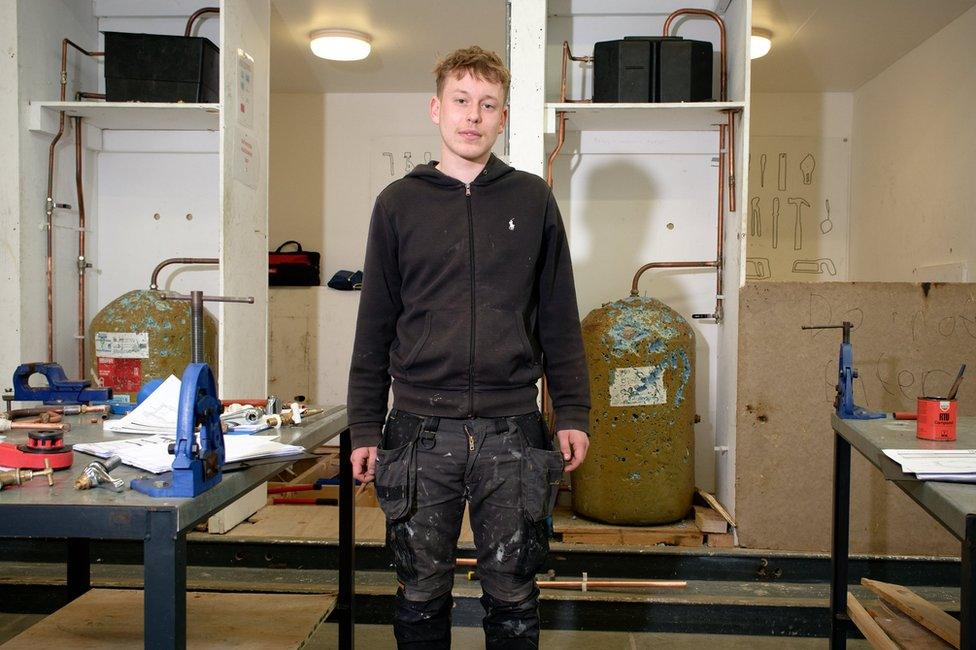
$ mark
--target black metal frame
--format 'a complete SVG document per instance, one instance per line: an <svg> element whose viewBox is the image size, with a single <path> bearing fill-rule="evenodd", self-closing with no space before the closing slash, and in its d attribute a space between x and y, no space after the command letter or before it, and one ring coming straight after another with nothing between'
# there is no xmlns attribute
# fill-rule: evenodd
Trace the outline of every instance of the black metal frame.
<svg viewBox="0 0 976 650"><path fill-rule="evenodd" d="M851 443L835 428L833 492L833 517L831 559L830 620L830 647L834 649L845 649L847 635L852 626L847 611L851 474ZM961 640L960 649L965 650L976 648L976 618L973 611L973 597L976 593L976 574L974 564L976 557L976 513L966 515L965 528L965 538L961 540L960 625Z"/></svg>

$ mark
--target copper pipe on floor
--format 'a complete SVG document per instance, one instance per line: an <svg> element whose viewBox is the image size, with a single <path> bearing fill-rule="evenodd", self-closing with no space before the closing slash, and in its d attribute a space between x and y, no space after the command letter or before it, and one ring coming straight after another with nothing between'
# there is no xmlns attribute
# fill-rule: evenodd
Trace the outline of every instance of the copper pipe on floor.
<svg viewBox="0 0 976 650"><path fill-rule="evenodd" d="M194 22L201 16L208 13L220 14L220 10L219 7L205 7L207 8L202 8L193 13L188 19L185 29L184 36L188 38L191 34Z"/></svg>
<svg viewBox="0 0 976 650"><path fill-rule="evenodd" d="M727 101L727 73L726 30L724 20L716 13L707 9L689 8L682 8L671 13L667 18L664 24L663 31L663 36L666 37L670 36L671 27L675 19L683 15L703 16L714 20L718 25L720 32L720 101Z"/></svg>
<svg viewBox="0 0 976 650"><path fill-rule="evenodd" d="M158 290L158 275L164 267L174 264L219 264L219 258L168 258L159 263L152 272L150 286L150 290Z"/></svg>
<svg viewBox="0 0 976 650"><path fill-rule="evenodd" d="M589 103L592 101L587 99L572 100L566 98L567 90L567 65L569 60L584 62L593 62L593 56L573 56L569 47L568 41L563 42L561 75L560 94L560 102L565 103Z"/></svg>
<svg viewBox="0 0 976 650"><path fill-rule="evenodd" d="M687 581L664 581L642 580L569 580L563 581L549 580L538 580L536 585L540 588L555 588L579 590L596 589L636 588L641 589L666 588L687 588Z"/></svg>

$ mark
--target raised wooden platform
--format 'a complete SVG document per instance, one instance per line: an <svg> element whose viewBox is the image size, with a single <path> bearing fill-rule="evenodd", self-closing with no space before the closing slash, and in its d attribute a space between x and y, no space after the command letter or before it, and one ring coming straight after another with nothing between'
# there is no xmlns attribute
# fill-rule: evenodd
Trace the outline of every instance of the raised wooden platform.
<svg viewBox="0 0 976 650"><path fill-rule="evenodd" d="M187 596L187 649L215 649L234 648L242 650L287 649L301 648L319 625L333 609L336 599L334 595L314 595L190 592ZM5 649L35 650L39 648L102 649L127 649L143 647L143 590L121 589L93 589L42 620L4 644Z"/></svg>

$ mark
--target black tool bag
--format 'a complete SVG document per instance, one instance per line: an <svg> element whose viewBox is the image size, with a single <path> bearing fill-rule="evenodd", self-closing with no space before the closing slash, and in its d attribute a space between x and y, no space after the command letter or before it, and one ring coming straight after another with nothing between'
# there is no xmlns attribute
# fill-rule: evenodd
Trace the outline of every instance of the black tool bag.
<svg viewBox="0 0 976 650"><path fill-rule="evenodd" d="M293 240L289 240L280 245L275 251L269 252L269 286L320 286L320 254L316 252L304 251L300 243ZM297 247L296 251L283 252L282 249L291 244Z"/></svg>

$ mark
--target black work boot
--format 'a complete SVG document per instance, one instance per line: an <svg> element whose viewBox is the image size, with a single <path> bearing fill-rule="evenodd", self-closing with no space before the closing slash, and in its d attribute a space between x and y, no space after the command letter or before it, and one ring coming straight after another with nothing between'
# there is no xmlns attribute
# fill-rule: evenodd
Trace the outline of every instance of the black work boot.
<svg viewBox="0 0 976 650"><path fill-rule="evenodd" d="M486 593L480 599L486 614L483 623L486 639L486 650L518 650L539 648L539 625L538 604L539 590L534 586L532 593L526 598L518 602L501 601Z"/></svg>
<svg viewBox="0 0 976 650"><path fill-rule="evenodd" d="M449 650L451 646L451 618L453 599L450 591L429 601L411 601L406 599L402 590L398 590L395 599L395 615L393 627L398 649L403 650Z"/></svg>

